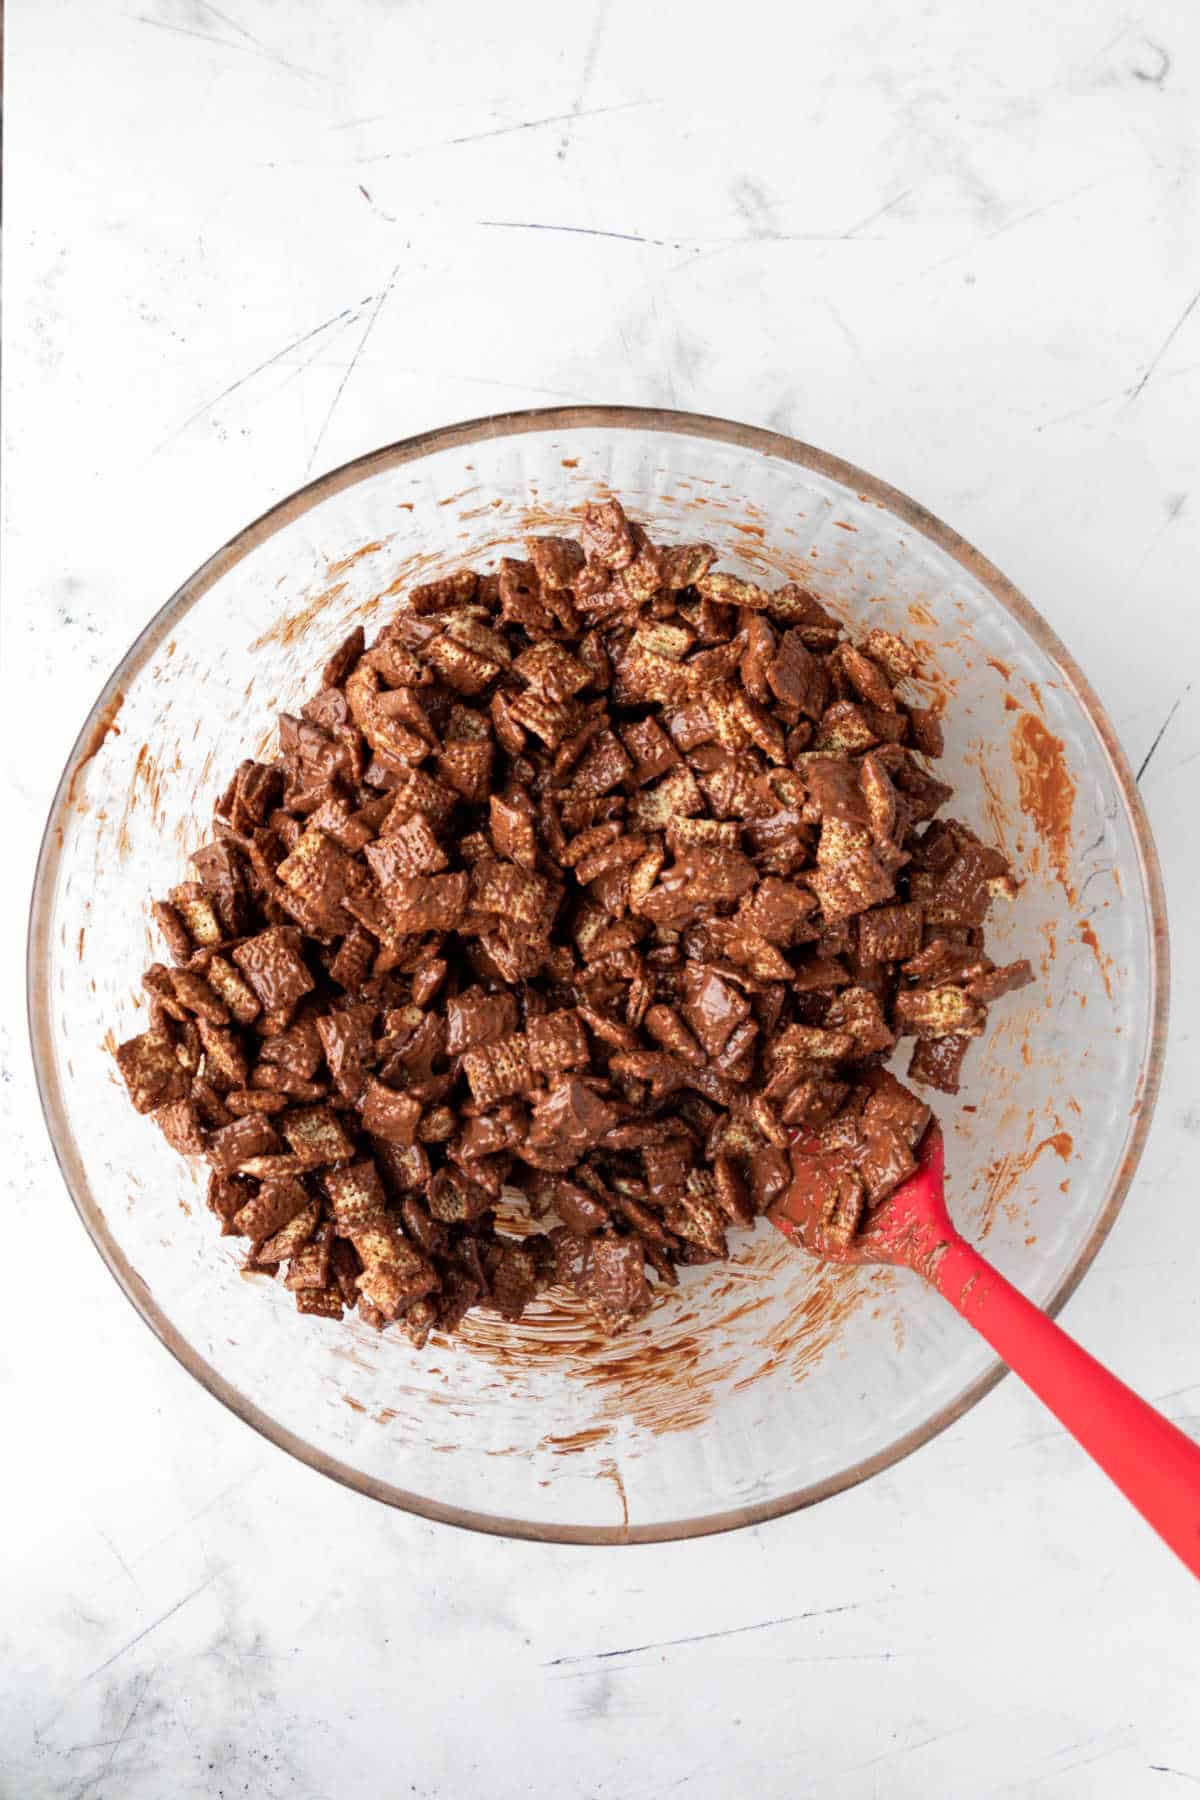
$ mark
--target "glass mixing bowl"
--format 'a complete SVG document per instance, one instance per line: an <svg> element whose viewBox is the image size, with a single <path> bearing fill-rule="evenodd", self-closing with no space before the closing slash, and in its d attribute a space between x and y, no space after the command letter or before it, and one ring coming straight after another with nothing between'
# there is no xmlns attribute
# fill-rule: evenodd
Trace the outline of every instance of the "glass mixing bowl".
<svg viewBox="0 0 1200 1800"><path fill-rule="evenodd" d="M691 1269L626 1336L604 1341L578 1305L540 1303L518 1327L473 1315L463 1336L416 1352L402 1335L300 1317L282 1286L239 1274L239 1252L204 1210L203 1171L182 1161L124 1099L108 1048L144 1027L139 975L153 953L147 902L182 877L229 771L270 744L278 711L299 706L323 660L354 622L377 628L409 584L468 560L485 563L533 532L572 525L585 498L611 487L657 539L708 539L736 572L802 580L849 622L890 627L922 642L936 676L927 696L944 704L952 811L1009 852L1023 885L1015 904L998 907L988 944L997 959L1030 956L1039 981L996 1006L960 1097L936 1101L947 1132L951 1207L959 1224L1028 1295L1053 1312L1077 1283L1112 1223L1137 1162L1155 1097L1166 1015L1166 919L1151 834L1123 753L1086 679L1037 613L976 551L914 503L865 473L783 436L710 418L629 408L583 407L521 413L452 426L373 453L312 483L221 548L160 611L113 674L84 725L54 800L37 873L30 939L31 1027L43 1103L58 1160L81 1217L113 1275L165 1346L216 1396L261 1433L325 1473L390 1503L448 1522L539 1539L614 1543L683 1537L764 1519L828 1496L894 1463L977 1402L1001 1373L986 1346L908 1273L819 1269L764 1225L735 1237L731 1264Z"/></svg>

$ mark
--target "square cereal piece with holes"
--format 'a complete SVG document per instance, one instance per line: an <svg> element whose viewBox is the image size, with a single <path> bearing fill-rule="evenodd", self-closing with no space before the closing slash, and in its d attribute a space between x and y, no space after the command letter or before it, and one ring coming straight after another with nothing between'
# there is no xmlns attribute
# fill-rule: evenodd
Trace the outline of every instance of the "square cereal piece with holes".
<svg viewBox="0 0 1200 1800"><path fill-rule="evenodd" d="M178 997L173 980L173 975L186 973L183 969L169 969L160 962L154 962L143 972L142 984L157 1005L151 1011L156 1023L161 1023L159 1011L171 1020L182 1023L188 1016L188 1010Z"/></svg>
<svg viewBox="0 0 1200 1800"><path fill-rule="evenodd" d="M751 975L755 980L765 982L790 981L793 973L791 964L779 949L750 925L740 918L721 928L721 934L728 957Z"/></svg>
<svg viewBox="0 0 1200 1800"><path fill-rule="evenodd" d="M694 848L721 848L736 850L740 848L741 827L737 821L689 817L677 817L667 821L666 840L668 850L677 857Z"/></svg>
<svg viewBox="0 0 1200 1800"><path fill-rule="evenodd" d="M909 1078L950 1094L958 1094L963 1063L972 1039L962 1034L951 1034L940 1038L918 1038L908 1068Z"/></svg>
<svg viewBox="0 0 1200 1800"><path fill-rule="evenodd" d="M666 546L660 548L660 580L663 587L674 593L698 583L707 573L716 557L714 546L702 543Z"/></svg>
<svg viewBox="0 0 1200 1800"><path fill-rule="evenodd" d="M422 1111L422 1103L409 1095L391 1088L372 1077L367 1084L362 1111L362 1127L374 1136L404 1147L412 1146Z"/></svg>
<svg viewBox="0 0 1200 1800"><path fill-rule="evenodd" d="M639 830L663 830L675 818L698 815L704 809L704 797L690 768L679 762L655 785L644 789L634 797L630 810L630 825Z"/></svg>
<svg viewBox="0 0 1200 1800"><path fill-rule="evenodd" d="M404 821L416 813L421 813L435 832L445 827L456 805L456 792L419 769L409 767L395 773L390 790L393 796L392 805L384 822L381 835L385 838L397 830Z"/></svg>
<svg viewBox="0 0 1200 1800"><path fill-rule="evenodd" d="M257 1245L272 1237L310 1206L310 1197L299 1180L286 1178L264 1181L253 1198L238 1211L233 1220L236 1230Z"/></svg>
<svg viewBox="0 0 1200 1800"><path fill-rule="evenodd" d="M232 953L233 959L266 1010L272 1012L292 1010L316 985L300 953L300 933L295 927L273 926L237 946Z"/></svg>
<svg viewBox="0 0 1200 1800"><path fill-rule="evenodd" d="M902 990L896 997L894 1010L898 1030L924 1038L955 1036L975 1037L983 1033L986 1017L985 1008L962 989L948 985L932 989Z"/></svg>
<svg viewBox="0 0 1200 1800"><path fill-rule="evenodd" d="M281 1066L291 1073L305 1079L312 1079L322 1062L323 1048L316 1020L310 1013L306 1012L282 1029L278 1028L264 1040L260 1054L263 1061Z"/></svg>
<svg viewBox="0 0 1200 1800"><path fill-rule="evenodd" d="M665 861L665 853L659 839L648 840L647 851L629 871L626 893L626 903L630 911L637 912L656 885Z"/></svg>
<svg viewBox="0 0 1200 1800"><path fill-rule="evenodd" d="M968 985L968 990L972 997L986 1003L990 1003L1033 982L1034 976L1031 964L1027 959L1020 959L1002 967L987 971L973 978Z"/></svg>
<svg viewBox="0 0 1200 1800"><path fill-rule="evenodd" d="M882 669L868 656L848 642L843 642L836 651L834 659L850 684L865 702L883 711L895 711L896 705L890 682Z"/></svg>
<svg viewBox="0 0 1200 1800"><path fill-rule="evenodd" d="M650 647L656 640L639 631L616 663L614 695L620 704L655 703L671 706L683 706L693 693L694 673L690 667Z"/></svg>
<svg viewBox="0 0 1200 1800"><path fill-rule="evenodd" d="M303 1289L323 1289L330 1285L332 1234L325 1228L312 1241L297 1249L292 1258L291 1265L285 1278L285 1286L294 1292Z"/></svg>
<svg viewBox="0 0 1200 1800"><path fill-rule="evenodd" d="M471 1087L473 1099L481 1106L487 1107L508 1096L528 1089L532 1082L525 1037L518 1033L500 1041L463 1053L462 1066Z"/></svg>
<svg viewBox="0 0 1200 1800"><path fill-rule="evenodd" d="M689 1141L683 1138L669 1138L664 1143L647 1145L640 1150L649 1197L653 1203L660 1206L681 1197L685 1188L687 1176L694 1159L694 1151Z"/></svg>
<svg viewBox="0 0 1200 1800"><path fill-rule="evenodd" d="M829 1030L847 1032L854 1040L854 1056L858 1058L892 1051L896 1041L883 1016L879 1001L874 992L861 986L848 986L836 994L826 1015L825 1026Z"/></svg>
<svg viewBox="0 0 1200 1800"><path fill-rule="evenodd" d="M959 845L949 865L941 872L915 870L911 878L911 891L914 899L922 903L926 920L932 924L979 926L985 921L991 897L988 884L992 877L1003 871L1003 860L995 853L968 838Z"/></svg>
<svg viewBox="0 0 1200 1800"><path fill-rule="evenodd" d="M152 1029L118 1046L115 1059L135 1109L140 1113L150 1112L162 1106L187 1097L190 1086L189 1076L179 1061L174 1042L165 1030Z"/></svg>
<svg viewBox="0 0 1200 1800"><path fill-rule="evenodd" d="M376 942L357 922L343 939L329 965L329 974L334 981L349 993L358 989L368 977L376 952Z"/></svg>
<svg viewBox="0 0 1200 1800"><path fill-rule="evenodd" d="M423 1297L411 1303L399 1320L400 1328L418 1350L423 1349L438 1318L438 1307L433 1300Z"/></svg>
<svg viewBox="0 0 1200 1800"><path fill-rule="evenodd" d="M582 885L598 882L602 876L613 875L638 863L649 847L647 838L620 836L609 842L600 844L576 860L574 872L576 880ZM603 893L597 888L603 903L615 913L620 910L613 900L616 889L608 888Z"/></svg>
<svg viewBox="0 0 1200 1800"><path fill-rule="evenodd" d="M384 971L375 968L375 960L383 951L401 954L409 945L411 935L400 929L394 921L389 906L374 884L369 884L347 900L347 910L358 924L368 932L374 941L369 968L380 974ZM387 966L393 966L398 956Z"/></svg>
<svg viewBox="0 0 1200 1800"><path fill-rule="evenodd" d="M342 903L347 894L362 884L364 878L361 866L318 827L310 826L302 834L289 854L277 867L276 877L304 903L311 917L332 930L346 929L348 922Z"/></svg>
<svg viewBox="0 0 1200 1800"><path fill-rule="evenodd" d="M636 555L618 574L614 587L635 604L642 604L652 599L659 589L661 578L661 558L658 549L649 539L641 526L635 524L631 526Z"/></svg>
<svg viewBox="0 0 1200 1800"><path fill-rule="evenodd" d="M533 733L551 750L556 750L578 727L581 716L581 707L575 701L556 701L530 687L522 693L508 699L506 703L507 717L523 730Z"/></svg>
<svg viewBox="0 0 1200 1800"><path fill-rule="evenodd" d="M205 1154L206 1140L197 1106L193 1100L189 1098L177 1100L155 1110L153 1116L170 1146L182 1155L195 1156Z"/></svg>
<svg viewBox="0 0 1200 1800"><path fill-rule="evenodd" d="M702 597L721 605L729 605L753 611L766 610L771 596L756 584L726 572L711 572L699 578L695 585Z"/></svg>
<svg viewBox="0 0 1200 1800"><path fill-rule="evenodd" d="M463 917L468 897L468 876L463 871L438 875L396 878L384 896L391 928L398 934L414 934L432 931L443 932L454 930Z"/></svg>
<svg viewBox="0 0 1200 1800"><path fill-rule="evenodd" d="M205 1084L198 1084L206 1094L206 1107L213 1116L207 1121L214 1127L232 1122L232 1117L255 1113L270 1114L287 1110L288 1100L287 1095L265 1089L246 1089L232 1090L222 1096ZM221 1106L224 1116L215 1116L217 1104Z"/></svg>
<svg viewBox="0 0 1200 1800"><path fill-rule="evenodd" d="M497 855L532 871L537 859L536 815L533 806L519 790L510 797L493 794L490 798L489 830L492 844Z"/></svg>
<svg viewBox="0 0 1200 1800"><path fill-rule="evenodd" d="M169 903L164 901L153 901L151 907L151 913L174 961L178 964L185 964L194 952L195 946L179 915Z"/></svg>
<svg viewBox="0 0 1200 1800"><path fill-rule="evenodd" d="M883 759L877 751L866 753L859 763L858 774L867 816L867 823L877 844L884 845L893 838L899 821L899 810L897 792Z"/></svg>
<svg viewBox="0 0 1200 1800"><path fill-rule="evenodd" d="M344 1129L337 1114L328 1106L316 1105L311 1107L289 1111L280 1119L280 1127L292 1150L314 1168L351 1161L355 1153L353 1142Z"/></svg>
<svg viewBox="0 0 1200 1800"><path fill-rule="evenodd" d="M200 1070L202 1056L201 1029L212 1031L214 1027L203 1027L201 1022L189 1019L177 1025L174 1032L176 1056L180 1064L190 1076L196 1076Z"/></svg>
<svg viewBox="0 0 1200 1800"><path fill-rule="evenodd" d="M435 874L448 869L448 858L424 814L415 812L402 820L381 839L365 847L364 854L380 888L385 894L398 878Z"/></svg>
<svg viewBox="0 0 1200 1800"><path fill-rule="evenodd" d="M619 501L613 498L608 500L588 502L584 509L580 539L586 557L615 571L625 568L634 560L637 550L633 529Z"/></svg>
<svg viewBox="0 0 1200 1800"><path fill-rule="evenodd" d="M215 1171L209 1177L206 1199L207 1208L220 1220L222 1236L237 1235L233 1221L236 1215L252 1198L253 1190L249 1180L238 1175L222 1174Z"/></svg>
<svg viewBox="0 0 1200 1800"><path fill-rule="evenodd" d="M768 595L767 611L776 622L793 626L800 631L803 641L810 649L826 652L832 650L841 635L841 627L837 620L821 606L814 596L794 582L788 582Z"/></svg>
<svg viewBox="0 0 1200 1800"><path fill-rule="evenodd" d="M455 1331L482 1293L482 1284L464 1272L451 1268L445 1272L437 1300L437 1325L444 1332Z"/></svg>
<svg viewBox="0 0 1200 1800"><path fill-rule="evenodd" d="M285 1153L258 1155L250 1158L239 1164L239 1171L263 1182L299 1176L307 1171L308 1166L304 1159L290 1152Z"/></svg>
<svg viewBox="0 0 1200 1800"><path fill-rule="evenodd" d="M579 543L574 540L558 536L530 537L525 539L525 547L540 585L543 589L560 589L570 587L579 574L584 564L584 553Z"/></svg>
<svg viewBox="0 0 1200 1800"><path fill-rule="evenodd" d="M865 1185L857 1170L850 1165L845 1156L834 1154L801 1158L795 1171L792 1203L798 1203L810 1216L815 1248L845 1248L859 1230L866 1205Z"/></svg>
<svg viewBox="0 0 1200 1800"><path fill-rule="evenodd" d="M698 847L687 851L680 856L670 873L672 880L679 878L691 898L702 903L730 903L738 900L752 888L757 878L756 871L748 859L740 852L719 848Z"/></svg>
<svg viewBox="0 0 1200 1800"><path fill-rule="evenodd" d="M715 728L703 699L695 699L664 716L664 723L675 746L681 751L689 752L712 741L715 735Z"/></svg>
<svg viewBox="0 0 1200 1800"><path fill-rule="evenodd" d="M815 1026L792 1024L785 1028L769 1045L769 1059L773 1070L782 1065L801 1067L812 1062L839 1062L854 1054L855 1042L849 1032L830 1030Z"/></svg>
<svg viewBox="0 0 1200 1800"><path fill-rule="evenodd" d="M349 1240L334 1235L331 1242L330 1265L331 1284L336 1287L345 1305L352 1309L357 1299L355 1281L363 1266L357 1253Z"/></svg>
<svg viewBox="0 0 1200 1800"><path fill-rule="evenodd" d="M515 1031L518 1017L515 995L505 992L487 995L481 990L470 990L447 1001L447 1054L454 1056L467 1049L495 1042Z"/></svg>
<svg viewBox="0 0 1200 1800"><path fill-rule="evenodd" d="M371 1024L374 1014L373 1004L348 1006L317 1019L316 1025L330 1073L341 1095L353 1104L360 1102L366 1077L365 1066L372 1056Z"/></svg>
<svg viewBox="0 0 1200 1800"><path fill-rule="evenodd" d="M687 1188L681 1198L668 1204L663 1210L663 1221L667 1228L688 1243L692 1243L710 1256L719 1258L726 1256L725 1216L716 1200L715 1183L707 1171L691 1171ZM707 1175L707 1182L703 1188L695 1185L697 1175Z"/></svg>
<svg viewBox="0 0 1200 1800"><path fill-rule="evenodd" d="M188 882L173 888L170 893L170 903L195 944L201 947L219 944L225 934L212 897L198 882Z"/></svg>
<svg viewBox="0 0 1200 1800"><path fill-rule="evenodd" d="M406 599L412 612L422 616L443 611L470 602L476 594L479 579L475 571L468 569L459 569L450 574L412 587Z"/></svg>
<svg viewBox="0 0 1200 1800"><path fill-rule="evenodd" d="M516 673L540 695L554 704L567 702L586 687L591 679L590 671L559 644L552 641L543 641L522 652L513 665Z"/></svg>
<svg viewBox="0 0 1200 1800"><path fill-rule="evenodd" d="M393 1200L398 1195L424 1190L430 1176L430 1158L423 1143L415 1143L407 1148L382 1138L371 1138L371 1153Z"/></svg>
<svg viewBox="0 0 1200 1800"><path fill-rule="evenodd" d="M538 933L549 927L560 892L546 877L511 864L485 859L476 864L471 873L472 905L481 912L495 913L512 931Z"/></svg>
<svg viewBox="0 0 1200 1800"><path fill-rule="evenodd" d="M917 653L897 635L884 629L876 627L869 630L862 639L861 648L878 665L883 669L889 681L894 684L919 672L920 662Z"/></svg>
<svg viewBox="0 0 1200 1800"><path fill-rule="evenodd" d="M831 924L850 917L892 897L895 891L893 879L868 849L847 857L843 863L827 865L811 873L807 878L820 903L825 922Z"/></svg>
<svg viewBox="0 0 1200 1800"><path fill-rule="evenodd" d="M908 710L912 746L921 754L934 759L943 756L945 746L943 729L940 718L934 708L913 706Z"/></svg>
<svg viewBox="0 0 1200 1800"><path fill-rule="evenodd" d="M233 845L218 840L193 851L193 868L200 885L210 897L227 938L234 938L245 924L246 901L245 867Z"/></svg>
<svg viewBox="0 0 1200 1800"><path fill-rule="evenodd" d="M526 1029L528 1061L533 1069L546 1074L587 1068L590 1060L587 1038L577 1011L571 1007L548 1014L528 1019Z"/></svg>
<svg viewBox="0 0 1200 1800"><path fill-rule="evenodd" d="M604 731L597 736L573 775L571 789L573 795L579 797L603 795L620 785L632 774L633 764L619 740L611 731Z"/></svg>
<svg viewBox="0 0 1200 1800"><path fill-rule="evenodd" d="M398 1240L386 1260L368 1263L356 1284L360 1292L390 1321L395 1319L413 1302L436 1290L439 1284L435 1269L419 1252Z"/></svg>
<svg viewBox="0 0 1200 1800"><path fill-rule="evenodd" d="M432 1218L442 1224L475 1224L491 1207L491 1197L481 1184L445 1166L429 1185L427 1192L427 1205Z"/></svg>
<svg viewBox="0 0 1200 1800"><path fill-rule="evenodd" d="M424 653L427 659L437 670L442 680L459 694L470 696L481 695L500 672L500 664L472 649L447 632L428 645Z"/></svg>
<svg viewBox="0 0 1200 1800"><path fill-rule="evenodd" d="M291 1259L299 1254L317 1229L320 1218L320 1204L314 1200L277 1232L258 1246L257 1259L266 1264L277 1264Z"/></svg>
<svg viewBox="0 0 1200 1800"><path fill-rule="evenodd" d="M332 1206L337 1230L341 1236L351 1237L386 1221L386 1198L374 1163L369 1159L364 1159L347 1166L328 1170L322 1178Z"/></svg>
<svg viewBox="0 0 1200 1800"><path fill-rule="evenodd" d="M168 972L168 979L175 1002L185 1015L190 1014L213 1025L227 1025L230 1021L229 1010L204 978L194 970L175 968Z"/></svg>
<svg viewBox="0 0 1200 1800"><path fill-rule="evenodd" d="M862 1115L862 1126L865 1133L885 1128L896 1133L913 1149L918 1144L931 1120L931 1109L888 1071L880 1068L870 1076L872 1092Z"/></svg>
<svg viewBox="0 0 1200 1800"><path fill-rule="evenodd" d="M744 821L752 816L758 803L756 765L750 758L727 753L702 773L701 783L711 809L719 818Z"/></svg>
<svg viewBox="0 0 1200 1800"><path fill-rule="evenodd" d="M862 706L850 700L840 700L833 703L823 711L814 743L814 750L850 754L872 748L879 740L878 734L873 728Z"/></svg>
<svg viewBox="0 0 1200 1800"><path fill-rule="evenodd" d="M920 906L912 903L878 906L859 915L857 923L859 957L865 963L880 963L905 960L917 954L922 946L923 915Z"/></svg>
<svg viewBox="0 0 1200 1800"><path fill-rule="evenodd" d="M302 1314L339 1320L343 1317L343 1304L338 1288L336 1286L323 1289L314 1289L304 1288L295 1292L296 1310Z"/></svg>
<svg viewBox="0 0 1200 1800"><path fill-rule="evenodd" d="M448 742L437 762L438 772L448 787L472 805L481 805L487 797L491 779L493 752L491 742L475 741Z"/></svg>
<svg viewBox="0 0 1200 1800"><path fill-rule="evenodd" d="M817 867L849 878L860 863L864 864L875 855L872 837L866 825L828 812L822 819L816 854Z"/></svg>
<svg viewBox="0 0 1200 1800"><path fill-rule="evenodd" d="M819 721L829 700L830 680L825 663L806 647L799 631L792 629L782 634L776 654L766 669L766 681L778 700L797 714L814 722Z"/></svg>
<svg viewBox="0 0 1200 1800"><path fill-rule="evenodd" d="M812 892L780 877L770 875L762 879L751 895L740 904L738 916L770 944L789 949L818 935L810 922L818 907Z"/></svg>
<svg viewBox="0 0 1200 1800"><path fill-rule="evenodd" d="M249 1114L212 1133L207 1143L207 1153L212 1167L220 1173L231 1173L256 1157L267 1155L282 1149L281 1141L267 1118L261 1115Z"/></svg>
<svg viewBox="0 0 1200 1800"><path fill-rule="evenodd" d="M695 644L695 633L685 624L656 619L640 623L631 641L631 649L639 653L644 650L653 655L675 663L681 663Z"/></svg>
<svg viewBox="0 0 1200 1800"><path fill-rule="evenodd" d="M247 833L264 824L273 806L277 803L283 784L281 772L276 766L245 760L239 766L231 788L218 804L218 810L236 831Z"/></svg>
<svg viewBox="0 0 1200 1800"><path fill-rule="evenodd" d="M230 1091L247 1087L249 1078L249 1066L240 1036L234 1031L211 1025L202 1019L199 1024L199 1033L204 1055L204 1074L209 1083L219 1091Z"/></svg>
<svg viewBox="0 0 1200 1800"><path fill-rule="evenodd" d="M654 718L648 717L619 727L619 734L627 752L634 762L632 779L640 787L655 780L680 760L679 752Z"/></svg>
<svg viewBox="0 0 1200 1800"><path fill-rule="evenodd" d="M205 976L209 986L223 1003L236 1023L242 1026L251 1023L260 1015L261 1006L253 990L233 965L222 956L213 954L205 966Z"/></svg>
<svg viewBox="0 0 1200 1800"><path fill-rule="evenodd" d="M355 667L365 650L365 632L362 625L357 625L343 640L325 664L321 678L321 689L340 688Z"/></svg>
<svg viewBox="0 0 1200 1800"><path fill-rule="evenodd" d="M540 1094L533 1109L527 1145L536 1152L572 1153L575 1159L618 1123L618 1116L614 1108L582 1080L565 1072L556 1072L551 1078L549 1090Z"/></svg>
<svg viewBox="0 0 1200 1800"><path fill-rule="evenodd" d="M491 1305L510 1323L519 1319L536 1294L538 1283L536 1265L531 1252L525 1245L515 1242L504 1242L489 1268L492 1292L490 1298Z"/></svg>
<svg viewBox="0 0 1200 1800"><path fill-rule="evenodd" d="M450 614L446 621L447 634L455 641L467 647L478 655L507 668L513 660L513 653L506 637L484 621L478 608L462 608Z"/></svg>

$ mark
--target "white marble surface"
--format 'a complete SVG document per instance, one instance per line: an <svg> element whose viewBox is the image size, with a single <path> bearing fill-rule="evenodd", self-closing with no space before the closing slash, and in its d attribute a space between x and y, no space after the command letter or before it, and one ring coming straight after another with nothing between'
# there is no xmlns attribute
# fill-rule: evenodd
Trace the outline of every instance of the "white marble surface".
<svg viewBox="0 0 1200 1800"><path fill-rule="evenodd" d="M1129 1203L1064 1322L1187 1429L1200 1427L1200 1270L1192 1230L1200 1146L1199 952L1187 928L1200 872L1194 782L1200 772L1197 411L1200 404L1200 16L1188 0L843 5L635 6L289 0L9 0L5 219L6 688L4 1109L9 1191L0 1358L5 1433L0 1640L0 1794L4 1800L392 1796L802 1796L1181 1796L1200 1784L1196 1587L1013 1380L894 1472L811 1512L735 1537L629 1551L549 1548L475 1538L386 1511L291 1462L221 1410L159 1348L104 1272L66 1200L31 1096L17 948L40 827L60 763L101 680L154 608L219 542L310 475L378 444L457 417L568 398L659 402L773 424L863 464L920 498L996 560L1047 616L1091 674L1141 775L1175 916L1175 1013L1159 1115Z"/></svg>

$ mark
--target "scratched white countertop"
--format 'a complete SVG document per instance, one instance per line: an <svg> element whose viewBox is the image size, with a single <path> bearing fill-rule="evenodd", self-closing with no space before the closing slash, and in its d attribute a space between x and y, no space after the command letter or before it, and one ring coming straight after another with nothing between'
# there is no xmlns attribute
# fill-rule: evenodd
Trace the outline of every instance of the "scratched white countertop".
<svg viewBox="0 0 1200 1800"><path fill-rule="evenodd" d="M254 1436L175 1366L121 1296L78 1224L48 1150L28 1071L19 951L36 844L59 767L89 703L125 646L183 577L242 525L315 474L379 444L455 419L568 399L661 403L775 426L852 460L919 498L1000 564L1063 636L1102 694L1139 776L1162 856L1174 924L1175 1003L1165 1082L1148 1148L1121 1218L1064 1317L1066 1325L1188 1430L1200 1429L1200 1047L1197 1043L1200 729L1200 434L1200 14L1189 0L987 0L664 6L356 0L9 0L7 45L5 706L3 1111L6 1205L0 1344L0 1797L350 1800L381 1795L727 1800L729 1796L1163 1798L1200 1788L1197 1588L1014 1379L892 1472L811 1511L741 1534L664 1547L581 1549L487 1540L389 1511L327 1481Z"/></svg>

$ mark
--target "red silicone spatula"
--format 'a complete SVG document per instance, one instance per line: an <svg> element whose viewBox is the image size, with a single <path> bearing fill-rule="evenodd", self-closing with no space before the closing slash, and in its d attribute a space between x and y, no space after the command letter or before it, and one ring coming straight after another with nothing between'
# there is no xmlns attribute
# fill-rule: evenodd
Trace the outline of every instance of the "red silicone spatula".
<svg viewBox="0 0 1200 1800"><path fill-rule="evenodd" d="M931 1283L1039 1397L1195 1575L1200 1576L1200 1447L1114 1376L1031 1303L961 1237L950 1222L944 1199L944 1145L936 1124L929 1127L920 1146L917 1171L875 1209L864 1231L844 1246L831 1242L812 1212L811 1190L795 1182L768 1213L772 1222L788 1237L822 1259L866 1264L887 1263L909 1268Z"/></svg>

